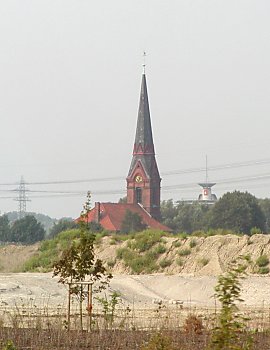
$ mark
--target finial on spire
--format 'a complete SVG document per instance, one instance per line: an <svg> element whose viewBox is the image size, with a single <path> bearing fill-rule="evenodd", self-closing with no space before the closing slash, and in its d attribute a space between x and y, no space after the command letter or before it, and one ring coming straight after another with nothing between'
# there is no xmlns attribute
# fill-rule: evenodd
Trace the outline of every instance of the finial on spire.
<svg viewBox="0 0 270 350"><path fill-rule="evenodd" d="M146 53L144 50L143 55L143 74L145 74L146 59Z"/></svg>

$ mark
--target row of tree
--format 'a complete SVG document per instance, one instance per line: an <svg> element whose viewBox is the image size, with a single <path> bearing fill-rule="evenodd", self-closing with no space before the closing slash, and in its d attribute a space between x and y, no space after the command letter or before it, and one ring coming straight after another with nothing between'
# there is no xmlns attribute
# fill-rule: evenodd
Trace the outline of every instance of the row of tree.
<svg viewBox="0 0 270 350"><path fill-rule="evenodd" d="M12 223L9 220L7 215L2 215L4 216L0 216L0 242L18 242L27 244L31 244L44 239L45 237L45 230L42 224L38 222L34 216L30 215L17 220Z"/></svg>
<svg viewBox="0 0 270 350"><path fill-rule="evenodd" d="M191 205L181 201L174 204L172 200L162 201L161 206L162 222L174 230L174 231L191 233L198 230L218 229L218 228L231 230L243 233L250 234L252 229L257 228L257 231L269 232L270 228L270 199L259 199L247 192L234 191L225 194L213 205L207 205L200 202L195 202Z"/></svg>

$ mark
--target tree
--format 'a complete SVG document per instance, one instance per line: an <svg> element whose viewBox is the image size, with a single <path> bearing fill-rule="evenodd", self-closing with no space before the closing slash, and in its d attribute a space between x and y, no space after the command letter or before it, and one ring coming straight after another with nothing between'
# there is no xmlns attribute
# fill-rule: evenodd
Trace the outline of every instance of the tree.
<svg viewBox="0 0 270 350"><path fill-rule="evenodd" d="M219 228L228 229L247 234L250 234L250 230L254 227L256 227L264 231L265 227L265 217L263 212L256 197L247 192L234 191L224 194L214 206L211 211L210 226L213 228Z"/></svg>
<svg viewBox="0 0 270 350"><path fill-rule="evenodd" d="M69 220L65 219L60 219L57 223L56 222L50 230L49 235L48 237L51 238L55 237L58 233L68 230L73 229L78 227L78 224L74 221Z"/></svg>
<svg viewBox="0 0 270 350"><path fill-rule="evenodd" d="M102 260L96 258L94 248L95 234L89 229L88 216L90 209L90 198L91 200L90 192L88 192L87 199L80 217L79 226L80 224L80 235L79 239L72 242L70 246L63 250L60 258L53 266L54 271L52 276L59 276L59 283L65 284L69 284L69 293L78 296L80 303L80 323L82 329L82 303L85 297L84 287L86 281L91 288L95 282L99 281L101 282L99 290L107 286L112 276L111 274L107 274L104 266ZM91 313L92 302L88 300L89 303L88 308L90 315ZM89 298L89 292L87 294Z"/></svg>
<svg viewBox="0 0 270 350"><path fill-rule="evenodd" d="M147 227L146 226L142 221L142 220L141 216L137 213L135 213L127 209L125 215L125 216L122 222L121 228L121 232L123 233L138 232L143 230Z"/></svg>
<svg viewBox="0 0 270 350"><path fill-rule="evenodd" d="M161 202L161 208L162 222L166 225L173 229L174 231L192 233L193 231L200 230L207 228L207 219L210 211L210 207L201 203L196 202L191 204L180 201L179 200L175 206L170 198L170 200Z"/></svg>
<svg viewBox="0 0 270 350"><path fill-rule="evenodd" d="M45 234L45 230L41 224L37 222L36 218L33 216L25 216L25 217L14 222L11 228L10 239L10 241L17 242L19 242L27 244L31 244L44 239Z"/></svg>
<svg viewBox="0 0 270 350"><path fill-rule="evenodd" d="M249 257L240 256L237 261L232 261L229 267L229 271L224 274L219 276L217 284L215 288L215 296L221 304L221 310L218 319L218 325L214 328L211 340L211 349L216 350L250 350L253 342L251 336L246 331L245 318L239 312L237 304L244 301L241 298L241 280L247 276L246 269L251 262Z"/></svg>
<svg viewBox="0 0 270 350"><path fill-rule="evenodd" d="M0 216L0 241L5 242L7 242L11 240L10 233L10 229L8 217L7 215L2 215L4 216Z"/></svg>
<svg viewBox="0 0 270 350"><path fill-rule="evenodd" d="M264 198L266 199L258 199L260 208L261 208L264 214L266 220L265 225L265 229L268 234L270 230L270 199L268 198Z"/></svg>

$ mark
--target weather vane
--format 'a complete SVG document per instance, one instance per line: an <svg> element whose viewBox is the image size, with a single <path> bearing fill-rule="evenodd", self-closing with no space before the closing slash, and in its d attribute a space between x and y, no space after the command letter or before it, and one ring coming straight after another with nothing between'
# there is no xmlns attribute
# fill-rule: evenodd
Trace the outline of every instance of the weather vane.
<svg viewBox="0 0 270 350"><path fill-rule="evenodd" d="M145 74L146 59L146 53L144 50L143 55L143 74Z"/></svg>

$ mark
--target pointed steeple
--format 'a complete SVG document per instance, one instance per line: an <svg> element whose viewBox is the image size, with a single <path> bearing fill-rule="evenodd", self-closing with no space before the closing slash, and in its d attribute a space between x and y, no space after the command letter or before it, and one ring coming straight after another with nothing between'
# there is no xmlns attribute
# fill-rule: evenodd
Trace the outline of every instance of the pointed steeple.
<svg viewBox="0 0 270 350"><path fill-rule="evenodd" d="M152 131L149 105L145 73L143 72L140 96L139 107L135 140L131 164L127 178L127 204L139 204L153 217L158 220L160 219L160 184L161 180L156 162L155 155Z"/></svg>
<svg viewBox="0 0 270 350"><path fill-rule="evenodd" d="M136 133L134 146L133 153L134 155L139 154L154 154L154 147L153 140L151 123L148 96L147 90L146 77L143 73L142 79L140 97L138 116Z"/></svg>

